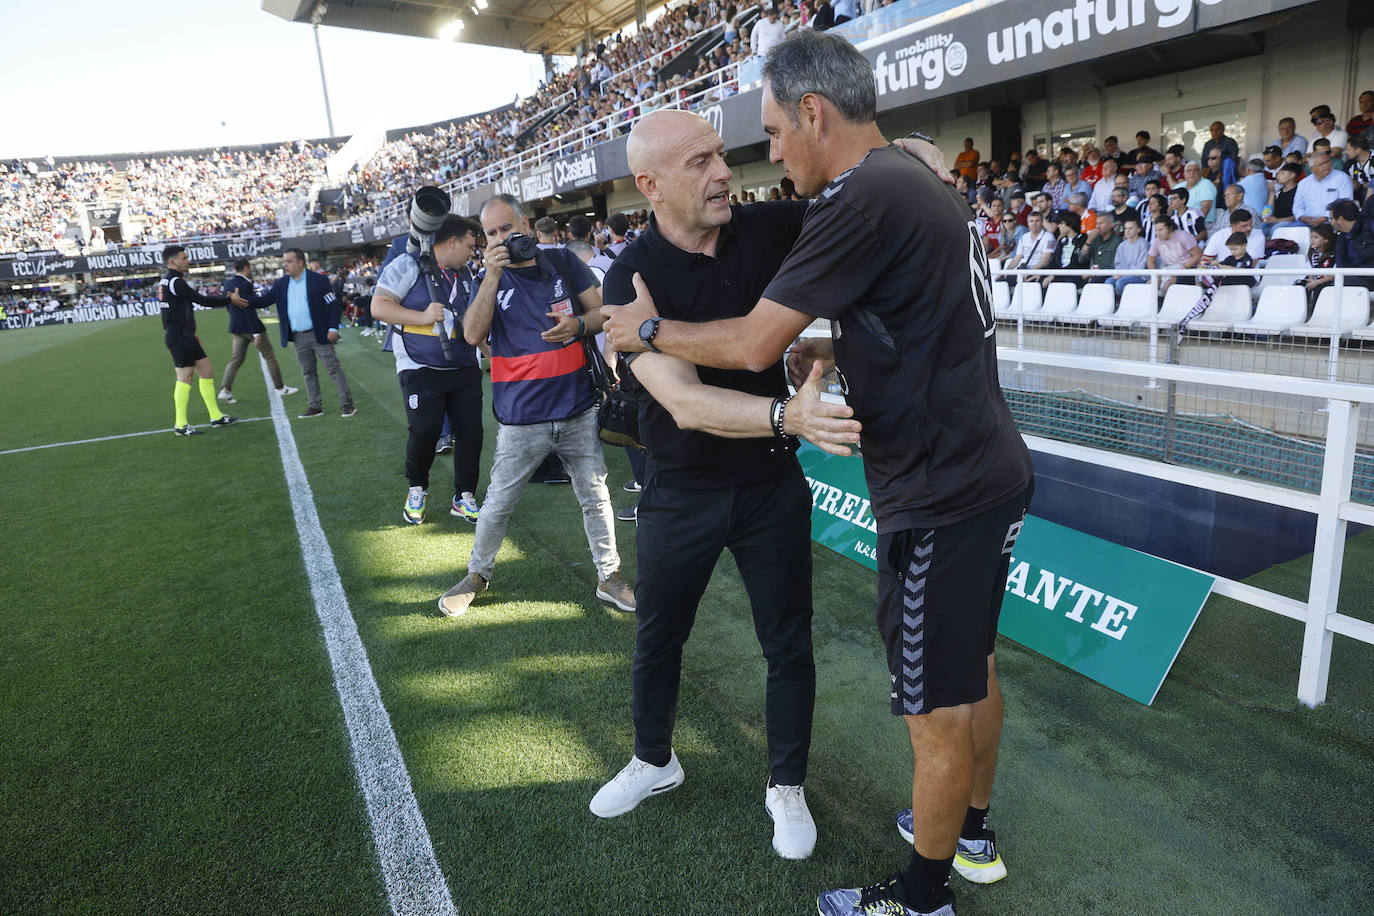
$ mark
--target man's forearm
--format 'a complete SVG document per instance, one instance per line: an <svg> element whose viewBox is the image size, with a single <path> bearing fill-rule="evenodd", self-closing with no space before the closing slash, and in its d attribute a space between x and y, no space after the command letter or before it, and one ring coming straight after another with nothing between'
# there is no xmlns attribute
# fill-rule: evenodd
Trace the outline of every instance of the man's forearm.
<svg viewBox="0 0 1374 916"><path fill-rule="evenodd" d="M371 313L374 318L391 324L408 324L413 320L415 312L402 306L399 301L389 296L379 295L374 295L371 306Z"/></svg>
<svg viewBox="0 0 1374 916"><path fill-rule="evenodd" d="M773 436L770 415L772 399L732 390L703 385L694 385L669 397L669 402L664 404L680 428L700 431L724 438L763 438Z"/></svg>
<svg viewBox="0 0 1374 916"><path fill-rule="evenodd" d="M782 354L759 353L757 343L747 331L747 321L744 317L706 322L689 322L662 320L653 343L661 351L696 365L725 369L760 371L778 360Z"/></svg>
<svg viewBox="0 0 1374 916"><path fill-rule="evenodd" d="M489 271L479 288L477 295L465 311L463 319L463 332L466 343L475 346L486 340L489 334L492 322L496 297L500 283L500 274L493 277Z"/></svg>

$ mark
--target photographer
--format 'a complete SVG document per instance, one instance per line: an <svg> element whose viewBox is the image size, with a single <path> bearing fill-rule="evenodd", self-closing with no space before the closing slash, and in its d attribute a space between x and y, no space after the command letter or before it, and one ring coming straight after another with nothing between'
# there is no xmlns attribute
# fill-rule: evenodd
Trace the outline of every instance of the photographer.
<svg viewBox="0 0 1374 916"><path fill-rule="evenodd" d="M372 316L398 326L392 346L407 412L408 428L405 469L409 489L403 511L404 521L419 525L424 519L430 470L446 416L454 432L454 494L449 513L475 524L480 510L475 498L483 440L482 411L482 377L475 349L461 340L461 323L455 320L465 307L475 279L466 263L476 246L480 229L473 221L450 214L434 234L431 251L440 276L435 277L435 291L443 301L432 301L417 255L407 251L390 261L379 278L370 306ZM446 355L436 329L440 321L451 340Z"/></svg>
<svg viewBox="0 0 1374 916"><path fill-rule="evenodd" d="M463 333L469 345L490 342L493 410L500 425L484 508L478 521L466 577L439 599L440 610L448 616L462 615L475 597L487 589L510 516L532 471L552 452L561 457L582 510L584 528L598 574L597 597L626 612L635 610L633 588L620 576L602 442L598 433L595 392L588 369L583 338L592 337L602 328L601 299L587 266L564 249L538 250L517 198L501 194L484 203L479 217L487 239L485 270L463 318Z"/></svg>

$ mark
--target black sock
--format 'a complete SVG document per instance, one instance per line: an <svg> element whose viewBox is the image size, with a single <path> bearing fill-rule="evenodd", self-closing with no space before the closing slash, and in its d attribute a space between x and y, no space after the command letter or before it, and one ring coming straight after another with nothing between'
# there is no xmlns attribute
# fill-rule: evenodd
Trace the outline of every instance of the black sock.
<svg viewBox="0 0 1374 916"><path fill-rule="evenodd" d="M902 874L900 883L905 895L905 902L920 912L932 911L948 902L951 896L948 886L953 857L939 860L926 859L913 849L910 863Z"/></svg>
<svg viewBox="0 0 1374 916"><path fill-rule="evenodd" d="M966 839L978 839L986 829L989 808L980 809L969 805L967 810L963 826L959 837Z"/></svg>

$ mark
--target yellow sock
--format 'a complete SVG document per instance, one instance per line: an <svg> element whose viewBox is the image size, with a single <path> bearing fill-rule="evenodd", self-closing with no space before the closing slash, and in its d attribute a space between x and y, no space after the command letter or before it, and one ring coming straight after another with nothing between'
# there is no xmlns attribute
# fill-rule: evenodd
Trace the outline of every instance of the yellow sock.
<svg viewBox="0 0 1374 916"><path fill-rule="evenodd" d="M174 389L175 427L181 427L188 425L187 412L191 388L190 383L175 381Z"/></svg>
<svg viewBox="0 0 1374 916"><path fill-rule="evenodd" d="M215 385L213 379L207 378L199 378L199 387L201 396L206 405L211 421L215 421L221 418L222 414L217 406Z"/></svg>

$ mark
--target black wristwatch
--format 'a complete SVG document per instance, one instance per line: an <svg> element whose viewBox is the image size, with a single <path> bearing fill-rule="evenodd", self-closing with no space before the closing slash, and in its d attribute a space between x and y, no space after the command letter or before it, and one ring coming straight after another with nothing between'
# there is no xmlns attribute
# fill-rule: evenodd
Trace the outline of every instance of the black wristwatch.
<svg viewBox="0 0 1374 916"><path fill-rule="evenodd" d="M935 141L927 135L919 131L913 131L907 135L906 139L922 140L935 146Z"/></svg>
<svg viewBox="0 0 1374 916"><path fill-rule="evenodd" d="M654 317L641 323L638 332L639 337L641 341L651 352L658 353L663 352L655 346L653 342L659 330L661 317Z"/></svg>

